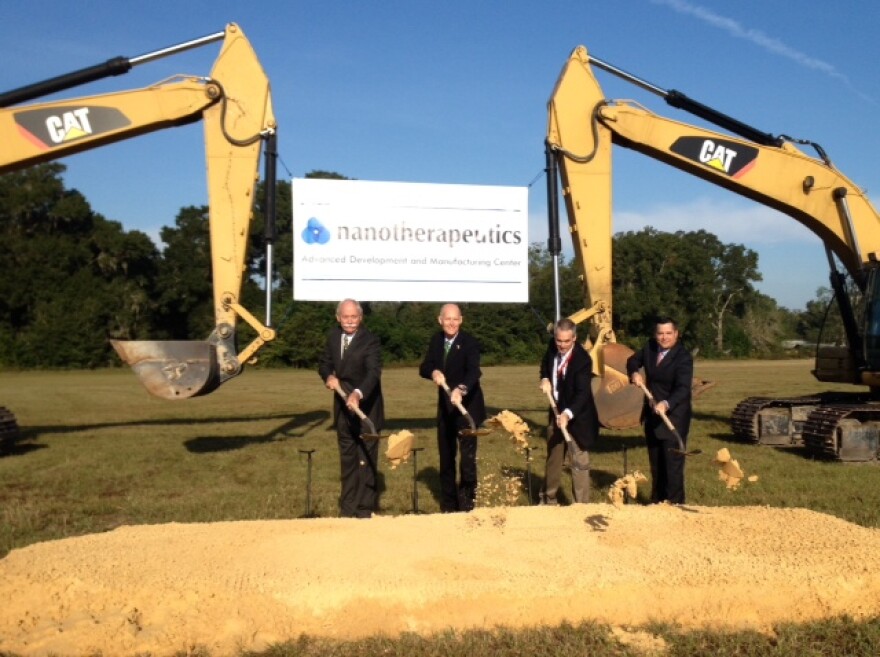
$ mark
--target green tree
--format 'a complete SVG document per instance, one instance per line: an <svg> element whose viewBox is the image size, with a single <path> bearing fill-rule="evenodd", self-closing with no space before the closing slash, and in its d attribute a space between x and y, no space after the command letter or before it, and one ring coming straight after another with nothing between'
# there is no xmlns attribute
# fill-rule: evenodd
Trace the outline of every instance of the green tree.
<svg viewBox="0 0 880 657"><path fill-rule="evenodd" d="M93 367L116 362L107 337L133 337L149 332L153 319L151 298L158 254L145 234L136 232L126 233L119 224L94 213L79 191L65 189L61 177L64 167L58 163L32 167L0 177L0 231L5 247L0 253L0 338L3 362L25 367Z"/></svg>
<svg viewBox="0 0 880 657"><path fill-rule="evenodd" d="M731 316L740 317L755 293L751 282L760 280L757 264L757 254L740 245L725 245L714 235L705 231L666 233L645 227L642 231L619 233L614 237L613 256L614 311L620 335L634 346L638 346L651 334L655 318L660 315L671 315L678 320L684 338L691 348L698 348L704 352L721 354L724 350L725 324Z"/></svg>
<svg viewBox="0 0 880 657"><path fill-rule="evenodd" d="M188 206L180 210L176 218L174 227L163 227L159 234L165 246L158 274L157 288L159 293L157 299L161 337L176 340L205 339L214 328L213 287L211 275L211 262L208 207Z"/></svg>

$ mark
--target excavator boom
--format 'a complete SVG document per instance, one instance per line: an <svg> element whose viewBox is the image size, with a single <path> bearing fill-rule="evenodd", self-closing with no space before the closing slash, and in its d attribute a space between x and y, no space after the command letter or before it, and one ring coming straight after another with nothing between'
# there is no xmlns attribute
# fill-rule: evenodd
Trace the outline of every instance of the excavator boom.
<svg viewBox="0 0 880 657"><path fill-rule="evenodd" d="M818 157L803 153L790 138L765 133L695 101L676 91L666 91L589 55L582 45L574 50L562 70L548 104L547 150L558 162L576 259L583 276L585 307L571 318L590 322L590 338L600 384L596 393L600 419L606 427L621 427L637 417L638 400L626 390L625 369L620 369L629 350L615 341L613 328L611 194L613 146L625 147L788 215L815 233L825 245L849 346L818 349L814 375L821 381L867 385L872 390L880 390L880 216L861 189L833 166L822 148L814 144ZM593 73L594 66L624 78L663 98L670 104L730 131L732 135L665 118L631 102L606 99ZM835 256L866 298L867 316L859 324L840 283L842 275L835 270ZM880 416L869 418L870 412L861 410L858 440L865 442L864 426L870 424L875 453L880 436ZM737 432L759 434L758 419L744 409L738 422L749 427ZM825 435L814 440L838 456L845 440L833 441ZM796 424L791 411L798 403L788 399L784 404L790 427ZM777 426L787 421L785 417L773 419Z"/></svg>
<svg viewBox="0 0 880 657"><path fill-rule="evenodd" d="M152 132L199 121L204 123L215 319L215 328L205 341L111 341L119 356L131 366L150 392L165 399L181 399L206 394L242 371L243 365L267 342L275 338L275 331L258 320L239 303L262 141L275 134L276 124L272 106L269 82L247 38L238 26L230 23L224 31L130 60L120 58L0 95L0 131L0 174ZM223 43L209 76L177 76L143 89L26 105L17 104L103 77L124 73L135 65L222 39ZM245 320L258 336L239 353L235 341L238 321ZM274 180L266 183L274 191Z"/></svg>

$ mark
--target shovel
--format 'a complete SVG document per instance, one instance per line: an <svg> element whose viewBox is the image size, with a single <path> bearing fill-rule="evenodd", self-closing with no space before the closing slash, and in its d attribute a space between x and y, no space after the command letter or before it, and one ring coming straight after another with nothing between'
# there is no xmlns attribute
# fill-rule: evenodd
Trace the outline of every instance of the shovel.
<svg viewBox="0 0 880 657"><path fill-rule="evenodd" d="M367 431L361 433L360 437L364 440L379 440L380 436L376 430L373 423L359 407L350 407L346 404L346 408L348 408L356 414L367 429ZM347 395L338 382L334 388L334 389L343 400L345 402L347 402Z"/></svg>
<svg viewBox="0 0 880 657"><path fill-rule="evenodd" d="M459 431L459 436L466 437L475 437L488 435L492 431L488 429L481 429L477 427L472 417L465 407L460 402L454 404L465 418L469 424L469 428L463 429ZM441 378L439 385L443 388L452 402L451 391L444 378Z"/></svg>
<svg viewBox="0 0 880 657"><path fill-rule="evenodd" d="M558 408L554 399L551 392L547 391L547 395L553 414L557 421L557 427L558 425L559 413ZM566 428L560 427L561 431L566 443L571 444L574 442L570 434Z"/></svg>
<svg viewBox="0 0 880 657"><path fill-rule="evenodd" d="M701 450L697 449L686 451L683 439L671 421L663 411L657 411L664 423L676 439L678 448L669 448L672 452L685 457L701 454ZM656 403L654 397L644 384L640 382L639 386L647 397L652 408L656 408Z"/></svg>

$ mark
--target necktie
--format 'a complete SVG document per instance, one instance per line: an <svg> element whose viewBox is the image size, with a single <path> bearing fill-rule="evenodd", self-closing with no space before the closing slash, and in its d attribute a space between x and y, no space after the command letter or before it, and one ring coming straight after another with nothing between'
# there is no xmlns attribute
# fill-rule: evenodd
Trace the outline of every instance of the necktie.
<svg viewBox="0 0 880 657"><path fill-rule="evenodd" d="M445 362L452 345L452 341L448 340L446 340L444 346L444 364L446 363Z"/></svg>
<svg viewBox="0 0 880 657"><path fill-rule="evenodd" d="M557 378L563 378L565 374L568 358L571 352L565 355L559 354L558 357L557 374Z"/></svg>
<svg viewBox="0 0 880 657"><path fill-rule="evenodd" d="M663 359L667 352L668 351L659 351L658 354L656 364L659 365Z"/></svg>
<svg viewBox="0 0 880 657"><path fill-rule="evenodd" d="M351 340L350 336L346 334L343 339L342 356L344 357L345 354L349 346Z"/></svg>

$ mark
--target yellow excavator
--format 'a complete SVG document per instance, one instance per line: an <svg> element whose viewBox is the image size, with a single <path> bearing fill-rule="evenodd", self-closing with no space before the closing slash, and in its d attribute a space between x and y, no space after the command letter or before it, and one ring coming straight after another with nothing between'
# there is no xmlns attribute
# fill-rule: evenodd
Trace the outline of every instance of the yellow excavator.
<svg viewBox="0 0 880 657"><path fill-rule="evenodd" d="M275 159L277 155L277 134L268 79L243 30L231 23L222 31L133 58L116 57L103 63L0 94L0 174L167 128L203 121L206 155L215 328L205 341L113 341L114 349L134 370L151 394L167 399L184 399L209 393L238 373L263 345L274 339L267 293L267 318L264 324L239 303L261 151L266 141L267 225L274 219ZM178 75L144 88L93 96L28 104L21 104L103 78L127 73L135 66L222 40L220 51L208 76ZM239 352L235 332L240 318L256 332L256 337ZM0 415L0 433L13 430L14 418L6 409ZM267 268L271 267L272 225L267 231Z"/></svg>
<svg viewBox="0 0 880 657"><path fill-rule="evenodd" d="M612 429L637 425L642 403L641 393L627 382L625 364L631 350L616 341L612 324L612 145L628 148L776 210L803 224L821 239L827 251L831 283L846 335L846 346L817 345L814 375L821 382L845 383L863 387L860 392L830 392L798 397L752 397L739 402L732 414L732 430L739 439L760 444L803 445L813 453L844 461L867 461L880 459L880 291L880 216L863 191L836 168L818 143L765 133L675 91L663 89L599 59L580 46L573 51L561 72L549 102L546 142L551 253L556 259L559 249L556 191L561 181L575 255L584 282L585 307L571 317L578 322L589 321L589 344L599 376L595 390L601 424ZM722 133L659 116L633 102L606 99L593 71L600 68L664 99L668 105L688 112L727 131ZM862 301L855 305L847 293L847 275L857 289ZM816 154L805 153L799 146L810 146Z"/></svg>

